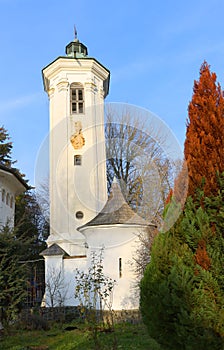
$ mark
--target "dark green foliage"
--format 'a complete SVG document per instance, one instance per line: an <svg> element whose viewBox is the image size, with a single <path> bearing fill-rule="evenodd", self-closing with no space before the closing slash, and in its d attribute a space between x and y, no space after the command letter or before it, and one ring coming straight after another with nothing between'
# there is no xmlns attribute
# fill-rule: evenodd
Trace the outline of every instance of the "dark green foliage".
<svg viewBox="0 0 224 350"><path fill-rule="evenodd" d="M6 166L10 166L11 164L11 155L12 149L13 147L12 142L9 141L10 139L9 135L6 129L2 126L1 128L0 126L0 164L2 164Z"/></svg>
<svg viewBox="0 0 224 350"><path fill-rule="evenodd" d="M204 197L202 192L198 194L198 200L194 202L188 198L184 212L172 229L165 233L161 233L156 237L152 248L151 261L147 268L141 284L141 310L144 322L147 326L150 336L160 343L167 350L196 350L205 349L222 350L224 345L224 279L223 275L224 249L224 174L218 178L219 187L218 196L209 198Z"/></svg>
<svg viewBox="0 0 224 350"><path fill-rule="evenodd" d="M0 233L0 307L1 309L0 320L7 325L14 320L22 305L25 299L26 293L26 267L20 262L23 258L23 252L26 245L22 240L15 239L14 233L12 232L6 227L3 232Z"/></svg>
<svg viewBox="0 0 224 350"><path fill-rule="evenodd" d="M27 243L21 248L21 252L23 255L23 260L27 269L27 295L26 304L31 307L39 305L41 301L41 296L44 292L44 259L39 256L40 252L47 248L45 240L48 236L49 226L42 213L37 202L35 194L31 191L26 192L17 197L16 202L16 211L15 220L16 230L15 234L17 239L21 239Z"/></svg>
<svg viewBox="0 0 224 350"><path fill-rule="evenodd" d="M11 232L10 228L6 226L0 234L0 316L6 322L11 321L21 306L25 296L28 302L32 298L28 294L33 297L34 289L37 288L37 283L42 286L44 283L44 261L40 261L39 253L46 248L46 244L44 240L48 235L48 226L38 206L34 193L28 191L16 198L15 229ZM4 127L0 127L0 164L10 168L12 163L11 160L11 153L13 146L9 140L10 138L8 133ZM19 169L12 169L20 175ZM40 288L44 289L40 286L37 294L40 295Z"/></svg>
<svg viewBox="0 0 224 350"><path fill-rule="evenodd" d="M39 253L45 249L46 245L45 240L47 239L49 232L49 226L44 217L37 202L35 194L33 191L27 191L16 198L15 224L17 228L16 233L16 237L22 237L28 241L29 241L30 245L28 249L25 253L27 259L33 259L39 257Z"/></svg>

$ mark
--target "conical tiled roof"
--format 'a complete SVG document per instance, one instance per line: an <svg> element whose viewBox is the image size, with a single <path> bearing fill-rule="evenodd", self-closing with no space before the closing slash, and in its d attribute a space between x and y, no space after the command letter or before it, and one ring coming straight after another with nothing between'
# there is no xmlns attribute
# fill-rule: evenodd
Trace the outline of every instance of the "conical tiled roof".
<svg viewBox="0 0 224 350"><path fill-rule="evenodd" d="M111 188L111 192L107 201L105 205L99 214L93 219L84 225L79 228L80 229L85 228L83 227L102 225L125 224L140 225L147 226L148 224L147 222L132 210L125 200L121 191L120 185L116 179L115 179L112 184Z"/></svg>

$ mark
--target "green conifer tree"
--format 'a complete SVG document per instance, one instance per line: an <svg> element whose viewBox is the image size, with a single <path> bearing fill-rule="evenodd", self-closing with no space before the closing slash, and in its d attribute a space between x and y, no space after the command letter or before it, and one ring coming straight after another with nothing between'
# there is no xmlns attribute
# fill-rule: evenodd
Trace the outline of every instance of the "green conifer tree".
<svg viewBox="0 0 224 350"><path fill-rule="evenodd" d="M26 297L27 277L26 265L20 262L23 260L23 253L27 246L27 243L20 239L15 239L14 233L6 226L0 234L0 320L2 324L8 326L10 322L14 321L17 315L21 308Z"/></svg>
<svg viewBox="0 0 224 350"><path fill-rule="evenodd" d="M179 350L222 349L224 338L224 281L223 272L224 250L224 175L219 180L219 194L214 197L204 197L203 202L203 207L199 206L205 194L200 193L197 203L188 198L183 215L173 227L168 232L159 234L155 239L152 249L151 261L147 268L141 284L141 311L150 335L167 350Z"/></svg>
<svg viewBox="0 0 224 350"><path fill-rule="evenodd" d="M216 75L210 72L208 65L205 61L201 68L199 81L194 83L194 93L189 108L189 117L185 145L185 155L188 168L189 182L188 197L186 203L183 207L184 211L175 224L170 230L157 236L152 247L151 259L141 282L141 311L150 335L166 350L224 350L224 279L223 275L224 247L224 161L223 153L224 147L224 101L221 88L216 83ZM176 187L165 211L165 222L170 220L175 207L176 199L181 198L186 190L181 175L177 180Z"/></svg>
<svg viewBox="0 0 224 350"><path fill-rule="evenodd" d="M10 139L9 135L7 130L2 126L1 128L0 126L0 164L7 166L10 166L11 164L11 155L12 149L13 147L12 142L9 141Z"/></svg>

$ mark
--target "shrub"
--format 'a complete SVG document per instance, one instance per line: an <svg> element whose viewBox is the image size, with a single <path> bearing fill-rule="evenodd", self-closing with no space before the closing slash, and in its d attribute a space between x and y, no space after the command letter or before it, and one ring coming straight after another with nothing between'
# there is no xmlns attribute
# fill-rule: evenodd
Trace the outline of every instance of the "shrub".
<svg viewBox="0 0 224 350"><path fill-rule="evenodd" d="M147 327L149 334L153 338L167 350L192 350L209 349L218 350L222 349L224 333L224 287L223 280L224 242L223 234L224 228L223 214L224 210L224 179L221 180L219 196L204 198L202 193L195 204L189 197L183 215L172 229L166 233L160 233L156 238L152 248L151 261L146 270L141 283L141 309L143 320Z"/></svg>

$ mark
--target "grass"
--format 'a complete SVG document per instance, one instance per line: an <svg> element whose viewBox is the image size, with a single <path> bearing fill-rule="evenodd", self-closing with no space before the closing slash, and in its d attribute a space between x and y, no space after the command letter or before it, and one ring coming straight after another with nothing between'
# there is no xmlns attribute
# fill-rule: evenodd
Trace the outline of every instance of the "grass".
<svg viewBox="0 0 224 350"><path fill-rule="evenodd" d="M94 344L92 340L91 332L83 325L73 323L72 326L76 326L77 329L66 331L64 326L56 326L48 331L31 331L13 330L8 334L2 334L0 337L0 349L3 350L74 350L94 350ZM106 333L104 332L99 332L99 341L100 345L99 350L147 350L159 350L161 349L155 341L149 337L143 324L132 325L130 324L119 324L121 325L116 325L115 334L111 332ZM117 347L113 347L114 341L114 335L116 335L117 341Z"/></svg>

